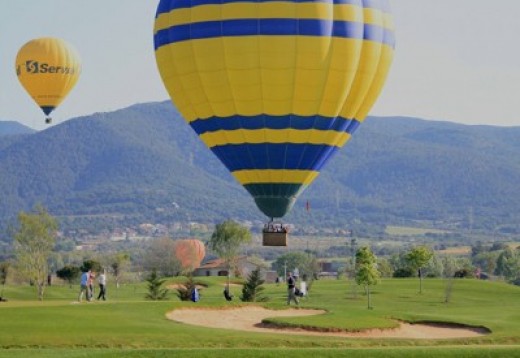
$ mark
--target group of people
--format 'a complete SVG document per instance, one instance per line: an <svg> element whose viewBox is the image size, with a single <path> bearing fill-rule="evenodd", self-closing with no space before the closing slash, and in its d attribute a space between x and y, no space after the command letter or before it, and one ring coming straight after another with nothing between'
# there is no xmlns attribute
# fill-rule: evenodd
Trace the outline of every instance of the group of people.
<svg viewBox="0 0 520 358"><path fill-rule="evenodd" d="M267 223L269 224L265 224L263 230L264 233L288 233L288 231L287 227L282 224Z"/></svg>
<svg viewBox="0 0 520 358"><path fill-rule="evenodd" d="M79 297L78 295L78 301L82 302L84 292L85 294L86 300L90 302L93 298L94 294L94 283L97 275L89 269L87 272L83 272L81 276ZM305 282L300 283L300 290L296 285L296 277L290 272L288 272L286 281L288 290L287 303L289 306L293 300L296 305L299 305L299 297L302 297L306 292ZM106 300L106 275L104 271L98 276L97 280L99 285L99 292L97 300L101 299ZM226 293L230 295L227 287L224 293L227 299L231 300L232 296L228 299ZM195 302L198 301L198 297L196 300L192 298ZM197 296L199 292L196 292Z"/></svg>
<svg viewBox="0 0 520 358"><path fill-rule="evenodd" d="M94 283L96 278L96 274L90 270L86 271L88 272L83 272L81 276L80 283L80 290L78 298L78 301L81 302L83 298L83 294L85 293L85 299L89 302L93 299L94 293ZM97 280L99 285L99 292L97 300L101 299L106 300L106 275L104 271L98 276Z"/></svg>

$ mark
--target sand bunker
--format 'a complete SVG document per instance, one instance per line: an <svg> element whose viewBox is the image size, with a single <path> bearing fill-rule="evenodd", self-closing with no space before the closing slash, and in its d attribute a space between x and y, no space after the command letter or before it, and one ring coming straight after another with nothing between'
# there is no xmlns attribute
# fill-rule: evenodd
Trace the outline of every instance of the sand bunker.
<svg viewBox="0 0 520 358"><path fill-rule="evenodd" d="M325 313L325 311L304 309L270 310L255 306L250 306L233 309L178 309L168 313L166 318L179 322L213 328L220 328L244 331L263 332L271 333L276 332L282 332L286 334L345 337L370 338L398 338L431 339L460 338L477 337L488 333L486 329L461 327L433 324L417 324L401 323L399 328L391 329L375 329L358 332L319 332L300 329L273 328L261 323L263 319L277 317L289 317L314 315Z"/></svg>

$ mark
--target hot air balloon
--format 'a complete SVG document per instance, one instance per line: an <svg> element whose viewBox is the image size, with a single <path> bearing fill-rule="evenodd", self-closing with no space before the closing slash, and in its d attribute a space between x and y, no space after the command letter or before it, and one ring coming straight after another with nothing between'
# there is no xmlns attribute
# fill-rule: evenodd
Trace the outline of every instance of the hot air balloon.
<svg viewBox="0 0 520 358"><path fill-rule="evenodd" d="M81 70L81 65L79 56L73 47L63 40L57 38L45 37L32 40L23 45L19 51L16 60L15 66L17 75L20 82L28 93L42 110L47 117L45 122L49 124L52 120L49 115L64 99L75 85L78 80Z"/></svg>
<svg viewBox="0 0 520 358"><path fill-rule="evenodd" d="M199 267L205 255L205 249L204 245L200 240L194 239L184 239L176 241L175 246L175 255L180 262L183 269L193 269Z"/></svg>
<svg viewBox="0 0 520 358"><path fill-rule="evenodd" d="M281 218L289 211L302 191L314 181L329 158L346 143L364 119L381 91L392 61L394 49L394 30L388 0L217 0L161 0L156 13L154 39L156 60L161 77L174 104L195 132L253 197L258 207L272 221L267 226L269 231L274 218Z"/></svg>

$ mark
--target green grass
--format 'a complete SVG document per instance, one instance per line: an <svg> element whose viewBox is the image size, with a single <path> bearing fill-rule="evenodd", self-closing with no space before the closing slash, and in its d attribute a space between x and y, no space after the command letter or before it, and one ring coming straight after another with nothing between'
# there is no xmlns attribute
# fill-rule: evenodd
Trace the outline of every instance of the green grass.
<svg viewBox="0 0 520 358"><path fill-rule="evenodd" d="M302 307L326 309L326 315L272 319L277 324L352 331L377 327L382 328L396 326L396 320L450 322L490 328L492 334L477 338L434 340L345 338L256 333L198 327L173 322L164 318L167 312L180 307L230 307L242 305L238 300L228 304L222 296L223 282L221 278L204 278L208 288L201 290L202 298L200 303L179 302L172 292L170 301L152 302L143 300L146 290L145 284L124 285L118 289L109 285L108 302L76 303L78 287L54 286L47 288L44 302L37 302L35 288L23 286L6 286L4 294L10 302L0 304L0 357L35 356L100 357L123 356L127 357L170 356L180 351L183 356L218 357L275 356L322 357L344 355L351 357L364 356L404 357L421 356L485 357L512 356L520 351L520 288L502 283L471 280L459 280L455 282L451 303L444 304L444 281L434 279L424 280L424 294L418 294L418 279L388 279L373 289L373 310L366 309L366 299L359 287L357 298L353 298L352 289L345 281L322 280L314 283L309 298L302 300ZM267 306L274 309L285 309L285 286L266 285L266 293L271 299ZM240 287L233 287L234 295L240 296Z"/></svg>
<svg viewBox="0 0 520 358"><path fill-rule="evenodd" d="M389 235L400 236L418 236L428 234L441 234L448 233L448 231L436 229L428 228L417 228L413 227L395 226L386 226L385 233Z"/></svg>
<svg viewBox="0 0 520 358"><path fill-rule="evenodd" d="M463 347L408 347L404 348L398 347L372 348L317 348L297 349L293 348L273 349L162 349L44 349L37 350L32 349L13 349L0 351L0 357L17 358L35 357L44 358L52 358L62 356L70 358L89 358L94 357L98 358L121 357L133 358L152 357L170 357L227 358L261 357L266 358L270 357L274 358L287 357L310 358L346 357L353 358L382 357L388 358L427 357L436 358L440 357L449 358L495 358L511 358L520 357L520 347L510 346L484 347Z"/></svg>

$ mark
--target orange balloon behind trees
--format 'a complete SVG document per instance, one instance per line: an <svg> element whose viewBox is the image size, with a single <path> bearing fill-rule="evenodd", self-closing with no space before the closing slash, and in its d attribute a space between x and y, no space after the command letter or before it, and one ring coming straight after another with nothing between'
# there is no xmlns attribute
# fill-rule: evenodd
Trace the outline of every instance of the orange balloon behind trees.
<svg viewBox="0 0 520 358"><path fill-rule="evenodd" d="M199 267L205 255L205 249L204 244L200 240L194 239L183 239L177 241L175 245L175 254L177 258L181 263L182 268L185 269L191 268L192 269Z"/></svg>

